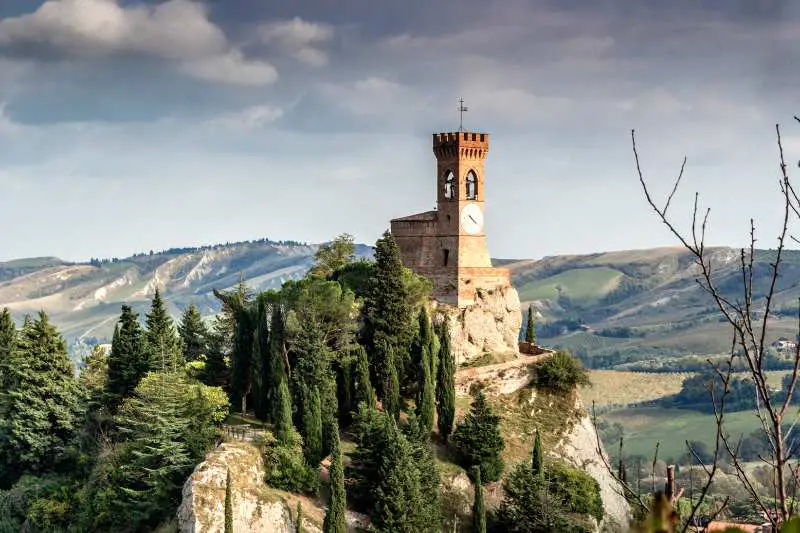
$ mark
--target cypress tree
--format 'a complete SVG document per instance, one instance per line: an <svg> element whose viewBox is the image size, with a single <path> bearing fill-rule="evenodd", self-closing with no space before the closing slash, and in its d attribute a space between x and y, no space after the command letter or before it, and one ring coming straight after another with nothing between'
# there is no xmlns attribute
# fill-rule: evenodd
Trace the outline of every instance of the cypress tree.
<svg viewBox="0 0 800 533"><path fill-rule="evenodd" d="M441 327L439 358L436 392L436 403L438 418L439 437L447 443L453 430L455 415L455 362L451 352L450 337L446 321Z"/></svg>
<svg viewBox="0 0 800 533"><path fill-rule="evenodd" d="M385 366L383 370L383 397L382 399L383 409L392 416L394 420L398 420L400 414L401 406L400 387L394 350L385 340L378 349L384 353Z"/></svg>
<svg viewBox="0 0 800 533"><path fill-rule="evenodd" d="M278 389L277 400L277 408L275 412L274 423L276 437L279 442L284 445L289 445L291 442L291 436L294 429L292 422L292 411L291 398L286 381L284 379L281 383Z"/></svg>
<svg viewBox="0 0 800 533"><path fill-rule="evenodd" d="M9 310L4 307L0 312L0 391L6 390L6 382L4 376L8 375L8 371L3 369L11 359L16 342L16 327Z"/></svg>
<svg viewBox="0 0 800 533"><path fill-rule="evenodd" d="M302 525L303 520L302 513L302 506L299 500L296 506L296 527L295 529L296 533L304 533L304 529Z"/></svg>
<svg viewBox="0 0 800 533"><path fill-rule="evenodd" d="M540 432L537 429L532 455L532 471L534 476L544 482L545 478L545 474L543 450Z"/></svg>
<svg viewBox="0 0 800 533"><path fill-rule="evenodd" d="M270 401L272 364L267 323L267 305L263 298L259 297L254 310L252 310L255 330L253 334L253 345L251 353L252 363L252 382L251 391L255 416L261 420L267 420L271 415Z"/></svg>
<svg viewBox="0 0 800 533"><path fill-rule="evenodd" d="M285 347L285 324L282 306L278 303L273 303L271 307L270 324L269 351L269 371L270 382L267 395L270 400L278 397L279 389L282 385L287 383L288 376L287 373ZM274 408L272 415L273 419L279 415L277 411L283 408L279 401L270 401Z"/></svg>
<svg viewBox="0 0 800 533"><path fill-rule="evenodd" d="M184 359L187 361L196 361L200 359L200 356L207 356L208 330L196 306L192 303L183 313L178 329Z"/></svg>
<svg viewBox="0 0 800 533"><path fill-rule="evenodd" d="M76 436L83 418L86 396L75 377L64 340L42 310L36 319L26 321L19 335L18 349L13 351L5 366L7 385L0 393L0 472L0 484L12 484L21 473L38 473L48 470L64 459Z"/></svg>
<svg viewBox="0 0 800 533"><path fill-rule="evenodd" d="M482 486L480 465L474 469L474 488L475 492L474 497L474 501L472 511L472 533L486 533L486 519Z"/></svg>
<svg viewBox="0 0 800 533"><path fill-rule="evenodd" d="M383 398L383 379L387 370L386 351L378 345L385 341L395 350L395 356L407 353L413 334L413 316L409 301L408 290L404 280L405 268L402 263L399 249L392 235L387 231L377 240L375 250L375 264L372 275L369 279L363 307L364 317L364 334L373 367L372 374L379 384L378 393Z"/></svg>
<svg viewBox="0 0 800 533"><path fill-rule="evenodd" d="M247 412L247 397L250 393L252 384L252 357L254 328L254 319L250 304L251 294L246 285L242 274L239 284L235 290L228 292L214 291L215 296L222 301L221 325L222 330L230 341L230 350L231 372L230 387L232 404L238 407L243 414Z"/></svg>
<svg viewBox="0 0 800 533"><path fill-rule="evenodd" d="M137 316L128 305L122 305L120 317L114 331L111 351L108 358L108 376L106 384L106 401L109 406L114 408L126 397L130 395L144 375L150 368L150 363L144 344L144 335Z"/></svg>
<svg viewBox="0 0 800 533"><path fill-rule="evenodd" d="M232 493L232 483L230 471L228 468L226 479L225 506L225 518L224 533L233 533L233 516Z"/></svg>
<svg viewBox="0 0 800 533"><path fill-rule="evenodd" d="M173 372L183 369L184 362L174 324L167 312L164 300L161 297L160 291L157 287L151 303L151 310L146 316L146 330L144 334L144 342L149 358L150 370L164 372Z"/></svg>
<svg viewBox="0 0 800 533"><path fill-rule="evenodd" d="M529 309L528 309L526 326L525 333L525 341L535 346L536 341L536 337L534 324L533 317L533 310L532 305L529 305Z"/></svg>
<svg viewBox="0 0 800 533"><path fill-rule="evenodd" d="M342 462L340 441L338 427L334 421L334 425L331 438L331 465L329 470L330 490L330 499L327 512L324 520L323 529L323 533L346 533L347 529L346 522L346 501L343 466Z"/></svg>
<svg viewBox="0 0 800 533"><path fill-rule="evenodd" d="M305 457L310 466L318 464L322 457L323 441L322 413L321 412L321 399L318 387L302 383L301 400L302 413L300 414Z"/></svg>
<svg viewBox="0 0 800 533"><path fill-rule="evenodd" d="M369 407L373 409L376 405L375 393L370 380L369 365L367 353L363 346L359 345L357 349L356 374L355 393L355 402L356 408L360 403L364 403Z"/></svg>
<svg viewBox="0 0 800 533"><path fill-rule="evenodd" d="M227 339L222 320L217 316L212 327L209 331L207 337L207 346L206 361L202 376L203 383L210 386L220 386L228 390L230 387L230 369L226 359L228 352L229 339Z"/></svg>
<svg viewBox="0 0 800 533"><path fill-rule="evenodd" d="M467 470L480 465L484 482L494 481L500 478L503 470L503 463L500 455L505 445L499 429L500 417L494 414L484 395L481 391L472 403L470 411L453 433L452 442L461 465Z"/></svg>
<svg viewBox="0 0 800 533"><path fill-rule="evenodd" d="M435 407L435 389L433 379L431 374L430 353L427 343L422 350L423 357L419 367L421 387L418 399L417 414L420 430L426 434L430 433L433 427Z"/></svg>

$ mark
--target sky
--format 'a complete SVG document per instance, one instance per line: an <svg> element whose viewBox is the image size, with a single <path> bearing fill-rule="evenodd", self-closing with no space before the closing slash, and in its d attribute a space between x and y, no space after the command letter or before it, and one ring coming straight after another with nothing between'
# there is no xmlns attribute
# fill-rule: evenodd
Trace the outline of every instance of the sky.
<svg viewBox="0 0 800 533"><path fill-rule="evenodd" d="M486 169L486 232L492 257L527 258L677 244L645 203L633 161L630 130L635 129L643 171L657 198L665 199L685 155L688 166L671 212L686 229L695 192L711 211L709 244L742 246L754 216L761 247L773 247L781 219L776 123L780 125L790 172L800 172L800 124L791 117L800 113L800 2L775 0L551 0L453 0L390 2L367 0L295 0L291 2L91 0L0 0L0 227L0 259L53 255L69 260L125 256L142 251L261 238L322 242L348 231L360 242L373 243L393 218L431 209L435 201L435 161L431 148L431 133L458 129L458 97L465 100L464 128L492 134Z"/></svg>

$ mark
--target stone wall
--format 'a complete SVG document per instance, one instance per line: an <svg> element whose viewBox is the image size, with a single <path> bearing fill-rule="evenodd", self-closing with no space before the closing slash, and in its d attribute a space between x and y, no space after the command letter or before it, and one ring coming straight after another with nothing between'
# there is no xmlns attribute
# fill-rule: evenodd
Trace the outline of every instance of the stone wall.
<svg viewBox="0 0 800 533"><path fill-rule="evenodd" d="M457 365L470 362L487 353L501 354L518 353L518 339L522 318L519 296L515 288L510 286L491 290L479 290L476 295L474 304L464 309L441 303L437 306L438 320L447 319L451 336L453 354Z"/></svg>

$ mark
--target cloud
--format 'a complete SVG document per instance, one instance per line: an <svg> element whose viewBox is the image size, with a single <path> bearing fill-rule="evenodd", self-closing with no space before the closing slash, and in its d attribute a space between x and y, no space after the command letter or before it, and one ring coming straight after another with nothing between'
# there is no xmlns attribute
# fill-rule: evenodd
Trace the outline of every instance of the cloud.
<svg viewBox="0 0 800 533"><path fill-rule="evenodd" d="M398 118L420 110L424 103L417 93L410 88L380 76L370 76L351 82L337 84L333 83L321 84L319 90L325 100L334 105L357 117L369 117Z"/></svg>
<svg viewBox="0 0 800 533"><path fill-rule="evenodd" d="M283 116L284 110L278 107L267 105L260 105L250 107L240 111L232 112L223 114L209 120L207 124L212 127L220 127L233 130L250 130L257 129L274 122Z"/></svg>
<svg viewBox="0 0 800 533"><path fill-rule="evenodd" d="M231 44L222 30L208 18L207 8L203 4L187 0L171 0L154 6L142 5L121 6L114 0L47 0L34 13L0 19L0 49L23 56L81 59L125 55L140 55L178 63L184 72L207 81L237 85L265 85L273 82L278 77L274 68L267 61L246 59L240 50Z"/></svg>
<svg viewBox="0 0 800 533"><path fill-rule="evenodd" d="M259 27L257 33L260 40L267 44L273 44L286 53L303 63L313 66L321 66L327 64L328 60L327 52L322 47L330 42L335 34L331 26L324 24L305 21L298 17L293 19L281 21L270 22Z"/></svg>

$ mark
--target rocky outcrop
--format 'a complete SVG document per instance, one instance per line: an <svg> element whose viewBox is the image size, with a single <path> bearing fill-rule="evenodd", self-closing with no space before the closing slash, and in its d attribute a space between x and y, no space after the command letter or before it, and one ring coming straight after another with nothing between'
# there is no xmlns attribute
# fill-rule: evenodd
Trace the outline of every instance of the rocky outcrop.
<svg viewBox="0 0 800 533"><path fill-rule="evenodd" d="M231 471L234 531L266 531L278 533L292 533L296 530L292 514L286 501L272 493L264 483L264 467L261 455L255 446L247 442L228 442L221 445L207 455L205 461L198 465L184 486L182 502L177 512L179 531L183 533L224 533L224 513L227 471Z"/></svg>
<svg viewBox="0 0 800 533"><path fill-rule="evenodd" d="M478 290L474 304L464 309L460 309L444 304L439 304L437 309L447 318L451 335L453 352L457 365L470 362L487 353L505 353L518 351L518 339L522 318L519 296L513 287L490 290Z"/></svg>
<svg viewBox="0 0 800 533"><path fill-rule="evenodd" d="M576 408L582 414L577 421L564 436L558 447L558 454L562 458L593 477L599 484L605 512L605 517L600 527L601 531L614 532L627 531L631 516L631 508L624 496L622 488L609 472L597 450L598 441L593 423L583 407L582 403L578 398ZM601 453L605 454L604 449Z"/></svg>

